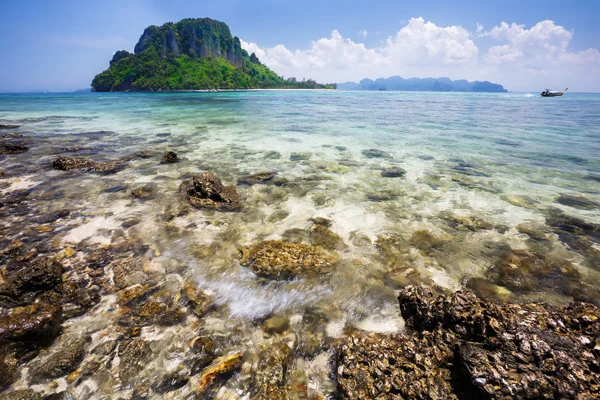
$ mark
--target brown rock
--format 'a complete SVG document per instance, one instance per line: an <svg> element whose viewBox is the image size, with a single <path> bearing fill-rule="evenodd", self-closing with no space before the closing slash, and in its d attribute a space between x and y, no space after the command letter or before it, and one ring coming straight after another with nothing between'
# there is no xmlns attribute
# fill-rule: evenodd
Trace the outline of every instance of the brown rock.
<svg viewBox="0 0 600 400"><path fill-rule="evenodd" d="M59 334L63 308L46 304L37 303L27 306L14 308L5 315L0 316L0 341L5 340L34 341L52 340Z"/></svg>
<svg viewBox="0 0 600 400"><path fill-rule="evenodd" d="M121 167L115 162L96 162L83 158L59 157L54 160L52 166L54 169L66 171L71 170L81 170L91 172L116 173Z"/></svg>
<svg viewBox="0 0 600 400"><path fill-rule="evenodd" d="M172 151L169 151L165 152L162 158L162 163L169 164L176 163L179 161L178 157L176 153Z"/></svg>
<svg viewBox="0 0 600 400"><path fill-rule="evenodd" d="M183 293L186 298L187 298L192 309L195 315L201 318L208 312L213 305L213 301L212 297L207 294L202 290L198 288L189 282L185 282Z"/></svg>
<svg viewBox="0 0 600 400"><path fill-rule="evenodd" d="M193 176L191 180L183 182L179 188L180 192L184 193L191 205L197 208L210 209L221 211L237 211L240 207L240 202L235 186L224 186L218 177L208 171L203 173Z"/></svg>
<svg viewBox="0 0 600 400"><path fill-rule="evenodd" d="M312 275L329 272L337 261L339 261L339 255L327 251L321 248L300 243L295 243L275 241L266 241L242 248L242 255L241 264L248 267L254 273L276 279L286 279L300 275Z"/></svg>

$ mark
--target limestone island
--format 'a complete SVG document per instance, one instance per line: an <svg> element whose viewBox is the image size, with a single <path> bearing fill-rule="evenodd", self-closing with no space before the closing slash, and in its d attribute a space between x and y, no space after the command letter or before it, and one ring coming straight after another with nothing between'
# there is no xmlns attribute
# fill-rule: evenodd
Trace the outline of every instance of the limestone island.
<svg viewBox="0 0 600 400"><path fill-rule="evenodd" d="M167 23L160 27L152 26L146 28L134 49L134 53L124 50L116 51L107 70L95 76L92 82L92 91L99 92L197 90L224 89L336 89L336 84L320 84L313 80L298 80L292 77L285 79L261 63L254 53L249 55L241 46L239 38L232 36L228 24L207 18L181 20L176 23Z"/></svg>

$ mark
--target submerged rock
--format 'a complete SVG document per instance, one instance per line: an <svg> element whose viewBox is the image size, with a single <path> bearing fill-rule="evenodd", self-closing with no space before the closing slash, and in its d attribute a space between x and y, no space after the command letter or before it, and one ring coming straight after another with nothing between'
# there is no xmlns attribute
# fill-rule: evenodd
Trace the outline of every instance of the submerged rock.
<svg viewBox="0 0 600 400"><path fill-rule="evenodd" d="M381 176L384 177L392 178L403 177L405 176L407 171L402 168L396 167L398 168L386 168L381 171Z"/></svg>
<svg viewBox="0 0 600 400"><path fill-rule="evenodd" d="M293 152L290 156L290 161L305 161L310 159L312 155L310 154L312 153L297 153Z"/></svg>
<svg viewBox="0 0 600 400"><path fill-rule="evenodd" d="M9 129L14 129L22 127L19 125L4 124L0 124L0 130Z"/></svg>
<svg viewBox="0 0 600 400"><path fill-rule="evenodd" d="M328 250L340 250L345 248L346 246L342 238L337 234L332 231L326 226L317 224L318 225L314 225L310 232L310 243L314 246L320 246Z"/></svg>
<svg viewBox="0 0 600 400"><path fill-rule="evenodd" d="M46 398L40 393L34 391L30 389L23 390L18 390L3 394L2 400L41 400Z"/></svg>
<svg viewBox="0 0 600 400"><path fill-rule="evenodd" d="M55 169L64 171L73 170L81 170L89 172L93 172L114 173L120 170L120 166L115 162L95 162L91 160L83 158L59 157L53 161L52 167Z"/></svg>
<svg viewBox="0 0 600 400"><path fill-rule="evenodd" d="M287 378L287 374L289 370L288 366L291 356L291 350L285 343L277 342L276 343L263 345L260 351L258 365L252 376L252 399L261 400L286 400L289 398L286 386Z"/></svg>
<svg viewBox="0 0 600 400"><path fill-rule="evenodd" d="M151 355L151 350L149 342L141 339L133 338L129 338L120 341L117 353L120 359L118 370L119 377L123 383L128 384L132 381L145 366L148 359Z"/></svg>
<svg viewBox="0 0 600 400"><path fill-rule="evenodd" d="M0 341L8 340L29 341L51 341L59 334L62 316L62 307L39 303L27 306L14 308L4 315L0 315Z"/></svg>
<svg viewBox="0 0 600 400"><path fill-rule="evenodd" d="M491 269L489 274L497 283L514 291L520 291L524 292L531 291L545 287L550 288L557 289L568 294L572 283L577 283L581 277L578 270L568 261L561 261L550 259L543 255L521 250L514 250L505 254L495 266Z"/></svg>
<svg viewBox="0 0 600 400"><path fill-rule="evenodd" d="M64 344L52 355L41 363L37 367L33 368L32 375L34 382L39 382L44 379L57 378L75 370L83 358L85 345L88 341L89 337L84 337L82 338L74 339Z"/></svg>
<svg viewBox="0 0 600 400"><path fill-rule="evenodd" d="M197 317L202 318L213 306L213 298L201 289L190 283L186 282L183 290L183 294L187 299L192 310Z"/></svg>
<svg viewBox="0 0 600 400"><path fill-rule="evenodd" d="M341 342L338 357L338 389L344 398L501 399L515 398L524 399L564 399L597 398L600 394L600 378L597 372L600 361L600 354L595 350L597 338L600 334L600 310L591 304L576 303L566 307L553 307L536 303L522 304L508 303L503 305L480 299L468 292L458 292L450 296L434 297L428 289L409 287L401 291L399 298L401 313L410 332L392 335L355 333Z"/></svg>
<svg viewBox="0 0 600 400"><path fill-rule="evenodd" d="M286 279L301 275L314 275L330 271L339 259L339 255L327 251L320 247L311 246L306 244L275 241L265 241L249 246L245 247L241 250L242 252L241 264L247 267L256 274L276 279Z"/></svg>
<svg viewBox="0 0 600 400"><path fill-rule="evenodd" d="M485 230L489 230L493 229L493 225L479 218L471 216L461 216L454 214L448 213L444 213L439 216L445 220L453 227L458 230L467 230L472 231Z"/></svg>
<svg viewBox="0 0 600 400"><path fill-rule="evenodd" d="M4 302L10 302L9 298L15 301L23 300L23 296L31 296L40 291L45 290L50 290L62 282L63 266L55 260L50 258L38 258L32 262L8 274L5 281L0 287L0 304Z"/></svg>
<svg viewBox="0 0 600 400"><path fill-rule="evenodd" d="M288 329L289 325L289 319L286 317L281 315L277 315L269 318L265 320L263 324L263 328L266 333L272 334L276 334L281 333Z"/></svg>
<svg viewBox="0 0 600 400"><path fill-rule="evenodd" d="M6 144L2 145L3 149L1 151L0 149L0 154L16 154L26 152L30 148L26 146L21 144Z"/></svg>
<svg viewBox="0 0 600 400"><path fill-rule="evenodd" d="M444 244L444 241L436 237L426 230L419 230L414 232L410 239L409 243L413 246L417 248L427 254L431 251L440 247Z"/></svg>
<svg viewBox="0 0 600 400"><path fill-rule="evenodd" d="M123 307L121 311L121 316L119 320L119 324L127 326L139 326L154 325L169 326L180 322L186 315L178 308L170 306L164 302L148 301L137 305Z"/></svg>
<svg viewBox="0 0 600 400"><path fill-rule="evenodd" d="M176 163L179 161L178 157L176 153L172 151L168 151L166 152L165 152L162 158L161 162L165 164L171 164Z"/></svg>
<svg viewBox="0 0 600 400"><path fill-rule="evenodd" d="M391 158L391 156L389 153L382 150L376 149L366 149L361 151L361 152L365 157L370 158Z"/></svg>
<svg viewBox="0 0 600 400"><path fill-rule="evenodd" d="M574 196L562 194L557 198L556 202L560 204L572 207L586 210L590 210L600 208L600 203L591 200L581 196Z"/></svg>
<svg viewBox="0 0 600 400"><path fill-rule="evenodd" d="M263 184L268 182L272 180L276 175L277 177L277 172L271 172L267 171L259 173L246 175L239 177L237 183L240 185L248 185Z"/></svg>
<svg viewBox="0 0 600 400"><path fill-rule="evenodd" d="M238 368L239 368L242 362L243 354L241 353L234 353L234 354L223 356L218 358L208 367L203 371L198 385L196 388L196 392L200 393L204 393L211 389L218 379L228 375Z"/></svg>
<svg viewBox="0 0 600 400"><path fill-rule="evenodd" d="M188 200L192 206L205 209L213 209L219 211L237 211L240 207L240 203L238 194L235 186L224 186L219 178L210 172L205 172L193 176L191 181L186 181L182 183L179 190L186 195Z"/></svg>

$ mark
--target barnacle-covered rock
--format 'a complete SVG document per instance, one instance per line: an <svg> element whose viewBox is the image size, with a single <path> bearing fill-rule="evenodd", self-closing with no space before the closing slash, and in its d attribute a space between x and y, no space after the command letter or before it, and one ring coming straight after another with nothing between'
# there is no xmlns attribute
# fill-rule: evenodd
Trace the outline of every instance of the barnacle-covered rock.
<svg viewBox="0 0 600 400"><path fill-rule="evenodd" d="M355 333L341 342L338 357L338 389L344 398L415 399L512 399L567 399L598 398L600 394L600 355L597 350L597 339L600 335L600 310L591 304L575 303L565 307L555 307L534 303L511 303L499 304L478 298L472 292L458 292L450 296L433 297L431 290L410 286L401 291L399 298L401 313L410 331L391 335Z"/></svg>

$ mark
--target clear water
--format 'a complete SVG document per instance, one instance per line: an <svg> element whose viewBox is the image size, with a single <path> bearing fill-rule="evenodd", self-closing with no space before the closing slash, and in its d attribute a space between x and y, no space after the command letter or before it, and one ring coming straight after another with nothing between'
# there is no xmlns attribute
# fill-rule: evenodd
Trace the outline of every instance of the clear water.
<svg viewBox="0 0 600 400"><path fill-rule="evenodd" d="M32 145L28 153L0 156L2 194L30 188L53 196L39 210L72 209L71 218L52 233L61 246L75 246L82 252L127 238L140 241L150 248L144 256L156 284L176 286L189 279L212 294L221 310L209 320L225 335L234 331L246 339L244 347L255 345L261 318L284 313L296 321L317 313L322 325L309 328L335 338L347 327L386 332L402 329L394 292L406 283L431 285L442 291L462 289L472 277L489 278L489 272L507 250L526 250L555 260L571 262L583 281L597 292L600 285L600 267L593 251L600 251L600 245L592 241L587 254L570 247L545 222L548 215L561 212L589 223L600 223L600 207L579 208L556 202L560 195L579 196L600 204L600 95L570 93L560 98L543 98L537 94L498 94L304 91L253 91L218 93L157 93L0 95L0 123L16 123ZM258 277L239 265L238 250L242 246L269 239L282 239L290 228L309 229L313 217L325 217L334 221L331 230L343 238L342 263L329 276L275 283ZM176 188L190 174L210 170L230 185L244 174L271 170L295 184L284 186L237 186L244 206L238 213L216 213L196 210L167 221L163 214L182 205ZM117 160L146 149L155 153L153 158L132 160L117 174L66 173L52 170L51 161L59 155L82 156L98 161ZM102 322L115 298L108 292L100 305L85 316L69 321L71 331L92 333L111 329L111 322ZM564 304L574 299L561 288L545 284L524 292L500 288L501 299L532 299ZM474 231L458 229L442 217L449 214L477 217L494 228ZM409 241L415 231L426 230L445 243L434 253L419 250ZM172 343L171 328L144 328L143 337ZM399 166L407 171L405 178L382 178L381 169ZM132 199L130 190L150 186L154 197L144 201ZM182 160L174 165L159 164L161 154L173 149ZM545 238L537 242L518 228L523 225L534 226ZM390 153L388 158L367 158L361 151L374 148ZM188 320L181 328L180 337L193 335L196 325ZM401 244L386 253L381 241L393 237ZM309 160L290 161L291 153L310 153ZM17 216L1 222L7 230L17 220L36 216ZM88 385L88 395L113 391ZM313 375L318 392L328 377ZM199 258L197 249L211 247L210 256ZM281 210L289 214L281 220L268 218ZM126 185L127 191L106 192L116 185ZM136 225L123 227L123 222L136 219ZM169 356L162 353L157 362L166 362ZM72 146L82 147L79 151L65 151Z"/></svg>

